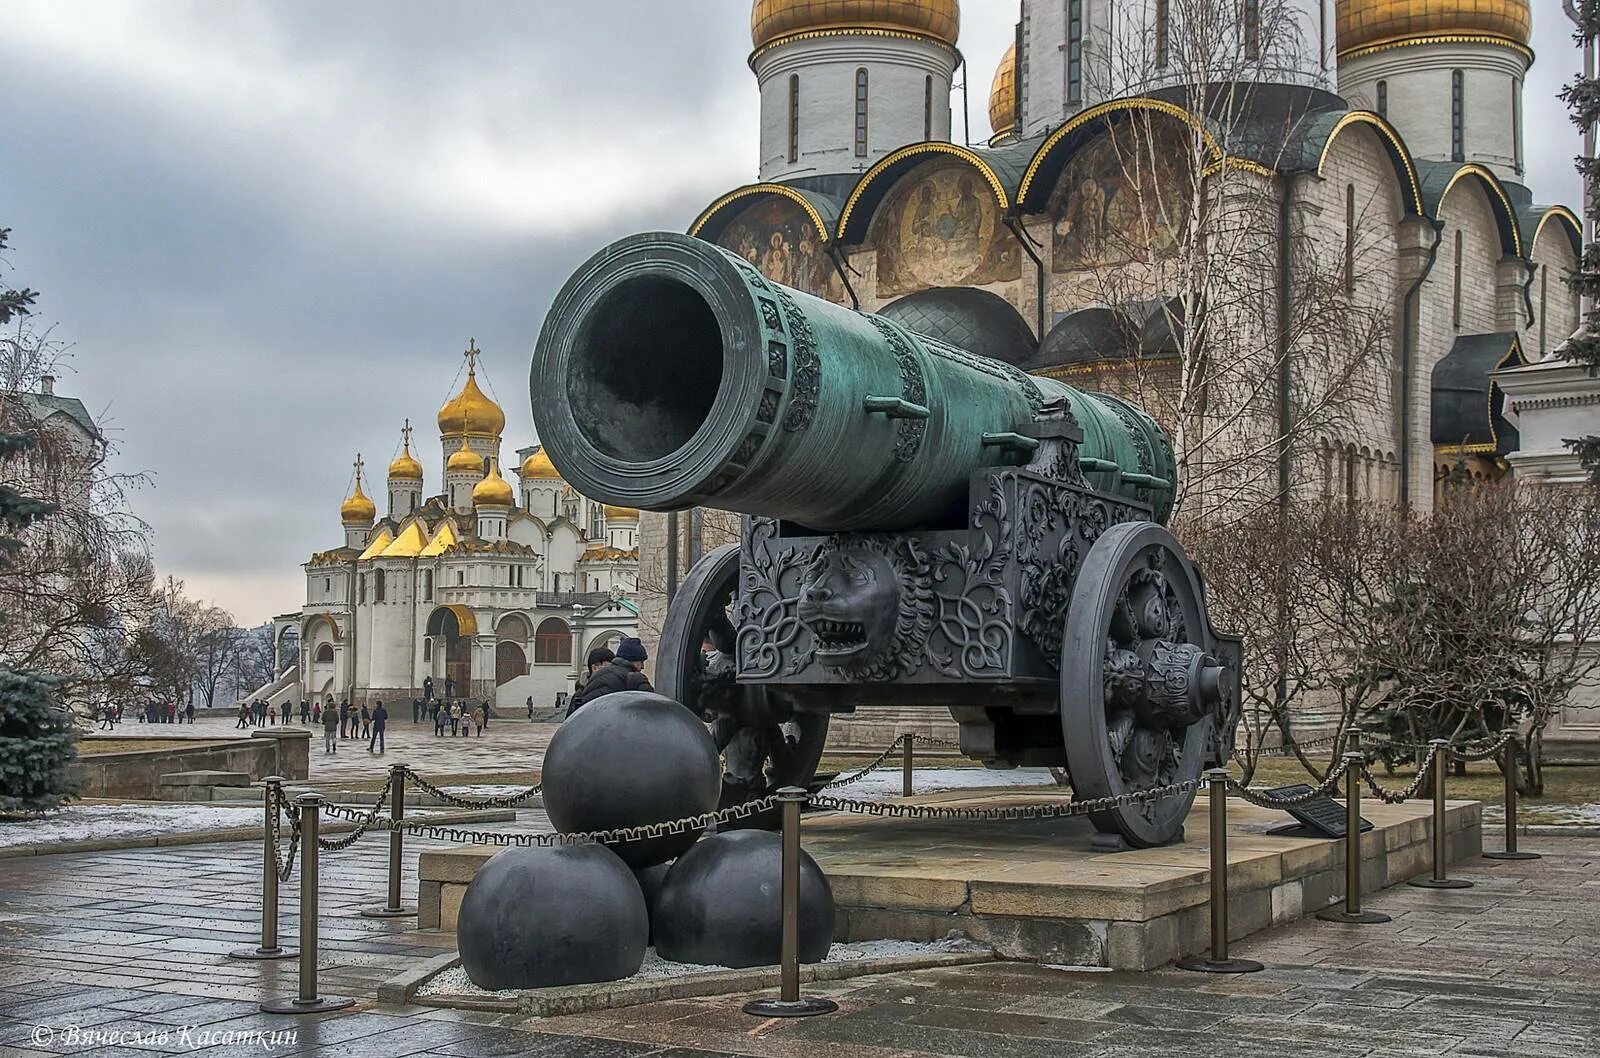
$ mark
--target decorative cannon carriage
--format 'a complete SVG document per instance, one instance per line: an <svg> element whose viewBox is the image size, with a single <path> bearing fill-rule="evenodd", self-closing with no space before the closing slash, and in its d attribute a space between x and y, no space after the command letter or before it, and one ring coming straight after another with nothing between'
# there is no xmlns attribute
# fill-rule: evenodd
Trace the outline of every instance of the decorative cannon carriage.
<svg viewBox="0 0 1600 1058"><path fill-rule="evenodd" d="M1085 393L769 281L742 259L706 242L665 233L625 238L594 256L566 284L549 312L531 366L533 417L553 463L579 491L603 502L665 511L700 505L743 513L741 541L709 552L688 573L669 607L657 654L656 688L704 715L723 754L725 805L814 779L831 716L870 704L948 709L959 725L961 751L991 767L1064 766L1078 798L1103 798L1193 779L1229 758L1239 700L1240 641L1211 627L1199 572L1164 525L1175 495L1176 462L1162 430L1140 410L1111 395ZM1153 846L1180 839L1193 793L1112 807L1091 817L1111 845Z"/></svg>

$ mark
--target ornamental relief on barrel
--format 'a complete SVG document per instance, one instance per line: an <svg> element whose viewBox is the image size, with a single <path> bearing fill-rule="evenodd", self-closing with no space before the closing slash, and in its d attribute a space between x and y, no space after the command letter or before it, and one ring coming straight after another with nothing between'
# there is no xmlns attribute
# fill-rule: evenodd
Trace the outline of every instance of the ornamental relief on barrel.
<svg viewBox="0 0 1600 1058"><path fill-rule="evenodd" d="M1004 224L997 201L981 174L963 162L922 166L897 183L877 210L868 242L877 252L877 297L882 299L942 286L979 286L1021 279L1021 255L1013 236Z"/></svg>

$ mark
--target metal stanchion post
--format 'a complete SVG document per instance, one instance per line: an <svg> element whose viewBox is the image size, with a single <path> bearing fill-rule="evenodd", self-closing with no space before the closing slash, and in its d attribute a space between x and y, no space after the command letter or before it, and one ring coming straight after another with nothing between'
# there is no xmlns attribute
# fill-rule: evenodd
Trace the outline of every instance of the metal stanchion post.
<svg viewBox="0 0 1600 1058"><path fill-rule="evenodd" d="M909 732L902 736L902 795L909 798L913 793L914 749L914 735Z"/></svg>
<svg viewBox="0 0 1600 1058"><path fill-rule="evenodd" d="M1483 858L1503 860L1529 860L1542 858L1538 853L1518 851L1517 822L1517 765L1518 751L1515 729L1509 729L1504 733L1507 741L1504 750L1505 793L1504 798L1505 832L1504 852L1482 852Z"/></svg>
<svg viewBox="0 0 1600 1058"><path fill-rule="evenodd" d="M1392 921L1391 917L1380 912L1362 910L1360 782L1365 757L1359 749L1345 752L1342 759L1346 767L1346 833L1345 837L1346 881L1345 903L1343 908L1331 907L1319 911L1316 916L1320 920L1356 924L1378 924Z"/></svg>
<svg viewBox="0 0 1600 1058"><path fill-rule="evenodd" d="M317 982L318 965L317 936L318 924L319 812L324 800L320 795L307 793L298 797L295 803L300 812L301 826L301 871L299 921L300 939L299 985L297 996L264 1001L259 1005L262 1012L294 1014L323 1012L347 1008L354 1004L354 999L318 995Z"/></svg>
<svg viewBox="0 0 1600 1058"><path fill-rule="evenodd" d="M1431 877L1408 880L1408 884L1416 887L1440 889L1458 889L1472 887L1473 883L1464 879L1451 879L1447 875L1446 794L1446 776L1450 753L1448 739L1433 739L1430 743L1430 751L1433 755L1433 864Z"/></svg>
<svg viewBox="0 0 1600 1058"><path fill-rule="evenodd" d="M408 917L416 915L417 908L401 905L401 878L403 855L403 834L398 825L404 818L405 784L405 764L393 764L391 768L391 819L395 825L390 832L387 903L382 906L363 909L360 913L363 917L376 918Z"/></svg>
<svg viewBox="0 0 1600 1058"><path fill-rule="evenodd" d="M279 942L278 923L279 878L275 851L280 785L284 779L273 774L262 779L264 808L261 940L258 947L238 949L229 953L230 958L249 960L276 960L296 957L296 950L283 948Z"/></svg>
<svg viewBox="0 0 1600 1058"><path fill-rule="evenodd" d="M767 1017L803 1017L829 1013L837 1010L837 1003L818 997L801 997L799 989L799 935L800 813L808 798L807 792L797 787L785 787L776 792L782 806L782 844L781 889L782 915L780 996L776 999L765 998L748 1001L742 1008L745 1013Z"/></svg>
<svg viewBox="0 0 1600 1058"><path fill-rule="evenodd" d="M1211 937L1209 954L1202 956L1191 956L1178 960L1176 964L1181 969L1212 973L1249 973L1264 970L1263 964L1254 960L1230 958L1228 948L1227 822L1226 815L1228 772L1225 768L1208 769L1209 801L1210 862L1211 888L1210 899Z"/></svg>

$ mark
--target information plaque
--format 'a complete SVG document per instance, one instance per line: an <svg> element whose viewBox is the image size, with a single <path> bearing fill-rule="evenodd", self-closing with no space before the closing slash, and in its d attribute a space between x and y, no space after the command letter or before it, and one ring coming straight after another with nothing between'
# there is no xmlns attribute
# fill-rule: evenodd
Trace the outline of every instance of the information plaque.
<svg viewBox="0 0 1600 1058"><path fill-rule="evenodd" d="M1283 809L1298 821L1294 824L1289 824L1271 829L1268 833L1279 836L1300 836L1326 838L1343 838L1346 833L1346 810L1345 805L1324 795L1300 805ZM1269 790L1267 795L1277 798L1304 796L1314 788L1306 784L1294 784ZM1360 829L1363 833L1372 829L1372 823L1362 818Z"/></svg>

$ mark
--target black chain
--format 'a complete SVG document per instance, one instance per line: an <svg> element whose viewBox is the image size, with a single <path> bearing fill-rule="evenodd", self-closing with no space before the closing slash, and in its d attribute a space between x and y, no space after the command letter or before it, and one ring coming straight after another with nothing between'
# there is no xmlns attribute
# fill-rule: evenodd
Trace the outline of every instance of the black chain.
<svg viewBox="0 0 1600 1058"><path fill-rule="evenodd" d="M1375 797L1387 804L1400 804L1414 797L1424 786L1440 754L1439 751L1448 747L1430 747L1430 751L1423 760L1413 781L1403 790L1398 793L1388 789L1379 784L1369 768L1363 765L1361 774L1363 779Z"/></svg>
<svg viewBox="0 0 1600 1058"><path fill-rule="evenodd" d="M1330 769L1328 773L1317 787L1300 794L1288 795L1275 795L1245 786L1230 778L1227 782L1228 790L1247 801L1260 807L1272 809L1286 809L1303 805L1326 795L1337 788L1338 783L1352 765L1341 757Z"/></svg>
<svg viewBox="0 0 1600 1058"><path fill-rule="evenodd" d="M405 775L421 790L452 806L472 809L485 808L510 808L520 806L540 795L543 785L538 783L516 794L478 798L453 794L423 778L407 765L403 767Z"/></svg>
<svg viewBox="0 0 1600 1058"><path fill-rule="evenodd" d="M894 740L876 759L853 773L838 777L824 785L821 789L830 789L855 783L884 764L891 755L904 744L907 739L915 737L910 735L902 735Z"/></svg>
<svg viewBox="0 0 1600 1058"><path fill-rule="evenodd" d="M322 805L324 812L331 817L357 821L357 826L351 832L339 838L318 838L318 848L330 851L340 851L353 845L370 829L386 829L382 820L382 812L393 788L395 776L391 771L389 778L378 794L373 808L365 814L330 803Z"/></svg>
<svg viewBox="0 0 1600 1058"><path fill-rule="evenodd" d="M718 811L671 821L603 831L559 834L494 833L433 825L409 819L398 821L386 820L376 825L376 829L391 829L452 842L501 846L536 847L590 843L618 843L647 840L705 830L711 826L741 820L776 807L779 803L779 797L770 796Z"/></svg>
<svg viewBox="0 0 1600 1058"><path fill-rule="evenodd" d="M295 860L300 844L300 836L298 814L282 791L280 786L273 785L267 795L274 799L274 810L272 814L271 836L274 865L280 881L287 882L291 877ZM291 836L286 858L280 852L280 813L288 817L291 828Z"/></svg>

